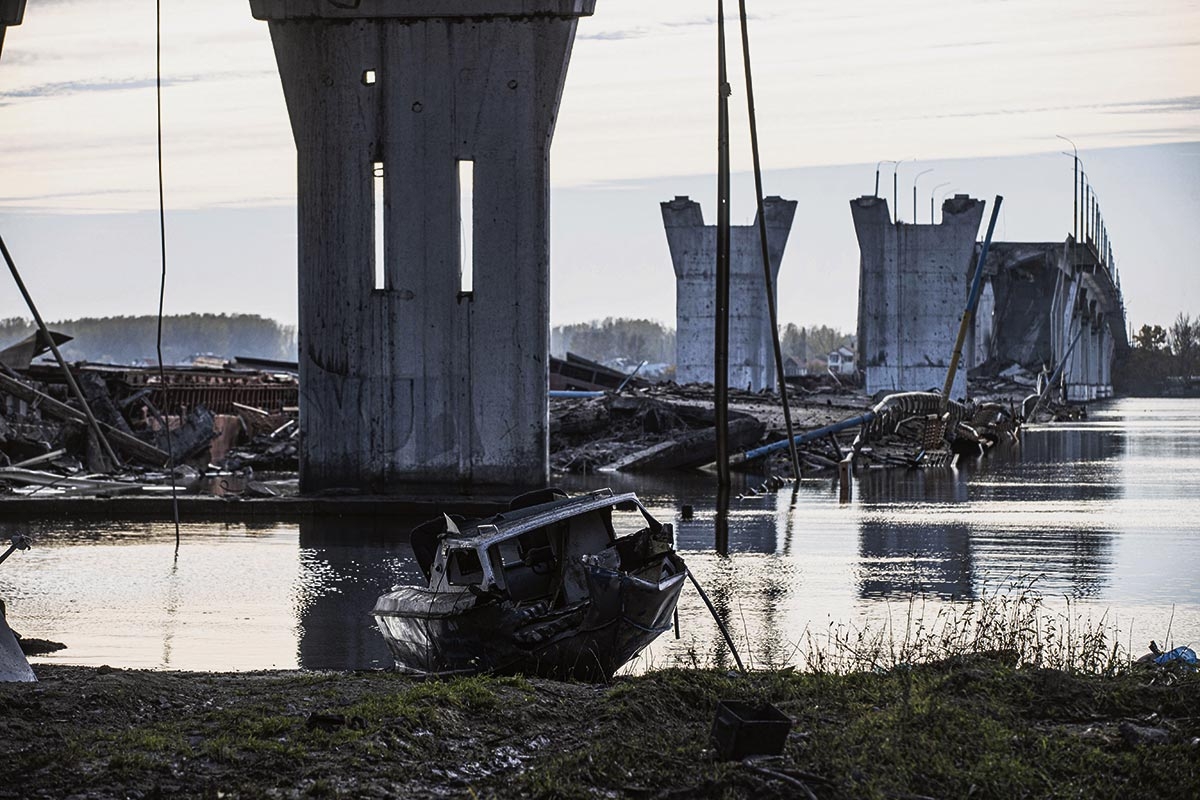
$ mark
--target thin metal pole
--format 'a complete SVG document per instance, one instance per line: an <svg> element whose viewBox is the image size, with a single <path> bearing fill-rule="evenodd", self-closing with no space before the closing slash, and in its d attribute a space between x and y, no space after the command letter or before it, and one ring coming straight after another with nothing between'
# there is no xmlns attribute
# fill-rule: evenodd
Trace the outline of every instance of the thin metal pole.
<svg viewBox="0 0 1200 800"><path fill-rule="evenodd" d="M918 224L917 197L917 183L922 175L934 171L933 168L929 168L920 172L914 177L913 188L913 224Z"/></svg>
<svg viewBox="0 0 1200 800"><path fill-rule="evenodd" d="M1097 237L1096 212L1098 201L1094 188L1089 187L1089 240L1094 244Z"/></svg>
<svg viewBox="0 0 1200 800"><path fill-rule="evenodd" d="M898 211L898 169L900 164L904 159L895 162L893 177L893 223L896 224L899 222Z"/></svg>
<svg viewBox="0 0 1200 800"><path fill-rule="evenodd" d="M1087 192L1088 182L1086 170L1081 168L1080 185L1080 208L1079 212L1080 220L1080 242L1085 244L1087 235Z"/></svg>
<svg viewBox="0 0 1200 800"><path fill-rule="evenodd" d="M1083 205L1081 209L1081 219L1083 227L1081 233L1082 238L1085 244L1090 237L1091 226L1090 221L1090 199L1091 195L1090 184L1086 184L1083 188Z"/></svg>
<svg viewBox="0 0 1200 800"><path fill-rule="evenodd" d="M873 410L860 415L816 429L797 434L794 440L796 444L801 444L835 434L852 427L866 424L875 419L877 415ZM756 459L782 449L786 446L787 442L779 441L752 449L732 457L733 463L740 463Z"/></svg>
<svg viewBox="0 0 1200 800"><path fill-rule="evenodd" d="M165 225L165 202L163 162L162 85L162 0L156 0L156 115L159 217L161 259L160 288L157 319L156 349L160 382L164 407L169 394L169 389L165 374L162 347L163 317L167 271L167 255ZM168 452L170 456L170 468L173 516L175 532L175 555L177 559L181 540L180 518L176 477L176 466L169 421L165 416L162 422Z"/></svg>
<svg viewBox="0 0 1200 800"><path fill-rule="evenodd" d="M935 215L934 210L935 196L938 190L946 186L949 186L951 182L944 182L933 187L930 197L930 225L935 224Z"/></svg>
<svg viewBox="0 0 1200 800"><path fill-rule="evenodd" d="M793 473L796 478L801 478L800 463L794 436L778 326L777 304L770 260L768 236L757 129L745 0L739 0L739 6L750 135L755 183L759 235L765 287L777 379L782 405Z"/></svg>
<svg viewBox="0 0 1200 800"><path fill-rule="evenodd" d="M714 394L718 480L720 486L730 486L730 479L728 441L728 348L729 326L730 256L730 183L728 99L730 92L727 74L723 0L717 0L718 26L718 171L716 281L714 356Z"/></svg>
<svg viewBox="0 0 1200 800"><path fill-rule="evenodd" d="M1079 247L1079 192L1075 191L1079 184L1079 155L1077 151L1074 158L1075 164L1075 176L1073 184L1070 187L1070 198L1073 204L1070 210L1070 217L1075 226L1072 236L1075 242L1075 247ZM1073 142L1071 146L1075 146Z"/></svg>
<svg viewBox="0 0 1200 800"><path fill-rule="evenodd" d="M1028 422L1032 421L1036 413L1040 408L1046 398L1049 394L1054 384L1059 378L1067 362L1081 336L1083 329L1082 325L1080 327L1056 368L1048 380L1046 385L1028 414L1024 421ZM1074 316L1068 326L1068 331L1070 326L1074 321Z"/></svg>
<svg viewBox="0 0 1200 800"><path fill-rule="evenodd" d="M963 345L968 328L973 318L980 291L982 275L995 226L1003 198L998 194L994 201L993 209L974 275L966 309L963 313L954 349L942 393L943 404L948 400L961 356Z"/></svg>
<svg viewBox="0 0 1200 800"><path fill-rule="evenodd" d="M120 466L121 462L113 450L102 430L98 421L94 416L85 397L36 307L20 275L12 257L2 237L0 237L0 249L17 286L34 318L40 332L46 339L63 373L70 388L79 402L91 428L95 434L100 445L114 466Z"/></svg>
<svg viewBox="0 0 1200 800"><path fill-rule="evenodd" d="M877 199L879 196L879 189L880 169L882 164L886 163L890 164L894 164L898 163L893 160L884 159L877 162L875 174L875 186L874 195Z"/></svg>
<svg viewBox="0 0 1200 800"><path fill-rule="evenodd" d="M719 486L717 490L716 504L714 520L714 547L716 552L724 557L729 555L729 505L731 490L729 486Z"/></svg>
<svg viewBox="0 0 1200 800"><path fill-rule="evenodd" d="M687 575L711 614L727 644L740 672L744 674L746 670L741 660L727 627L720 618L715 607L689 569Z"/></svg>
<svg viewBox="0 0 1200 800"><path fill-rule="evenodd" d="M1056 137L1064 140L1071 144L1073 151L1074 174L1073 183L1073 221L1074 229L1073 233L1074 247L1078 247L1078 192L1079 170L1079 161L1077 148L1074 142L1068 137L1056 134Z"/></svg>

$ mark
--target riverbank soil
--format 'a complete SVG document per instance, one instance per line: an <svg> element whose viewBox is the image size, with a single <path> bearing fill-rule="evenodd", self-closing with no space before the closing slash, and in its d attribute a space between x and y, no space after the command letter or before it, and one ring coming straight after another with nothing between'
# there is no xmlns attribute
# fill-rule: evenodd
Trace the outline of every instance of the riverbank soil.
<svg viewBox="0 0 1200 800"><path fill-rule="evenodd" d="M174 673L37 665L38 684L0 684L0 798L296 797L767 798L1067 798L1195 798L1200 790L1200 676L1138 670L1111 678L1073 676L1059 671L1007 667L1001 658L975 658L851 676L766 671L744 677L711 671L668 670L597 686L517 678L472 678L422 682L391 673ZM709 737L716 705L721 699L772 703L795 722L782 755L729 762L717 760Z"/></svg>

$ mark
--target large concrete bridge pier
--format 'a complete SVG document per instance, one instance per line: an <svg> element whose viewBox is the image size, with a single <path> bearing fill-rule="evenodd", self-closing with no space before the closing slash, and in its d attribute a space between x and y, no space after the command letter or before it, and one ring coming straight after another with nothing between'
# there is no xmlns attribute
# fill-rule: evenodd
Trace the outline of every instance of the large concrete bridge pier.
<svg viewBox="0 0 1200 800"><path fill-rule="evenodd" d="M945 381L969 287L976 238L984 210L984 202L959 194L943 202L941 223L928 225L892 223L886 199L866 195L850 202L861 255L858 325L859 356L866 393L940 390ZM966 368L958 370L952 388L952 398L966 397Z"/></svg>
<svg viewBox="0 0 1200 800"><path fill-rule="evenodd" d="M578 18L593 13L595 0L360 0L334 3L315 0L250 0L253 16L268 21L298 154L301 485L303 492L340 488L391 491L418 486L541 486L548 478L547 365L549 316L548 153Z"/></svg>
<svg viewBox="0 0 1200 800"><path fill-rule="evenodd" d="M714 340L716 317L714 298L716 250L716 225L704 225L700 204L682 195L660 205L676 278L677 342L677 382L714 382ZM772 334L763 272L760 235L757 216L752 226L730 226L729 386L757 391L776 386ZM772 287L776 288L779 268L798 203L773 196L764 199Z"/></svg>
<svg viewBox="0 0 1200 800"><path fill-rule="evenodd" d="M2 52L3 44L7 27L20 25L22 23L26 0L0 0L0 52Z"/></svg>

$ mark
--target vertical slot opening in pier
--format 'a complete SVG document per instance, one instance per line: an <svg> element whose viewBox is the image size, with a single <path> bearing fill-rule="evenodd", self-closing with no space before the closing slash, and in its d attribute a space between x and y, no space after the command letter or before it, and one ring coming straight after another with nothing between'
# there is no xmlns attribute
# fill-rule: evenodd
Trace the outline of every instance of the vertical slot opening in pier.
<svg viewBox="0 0 1200 800"><path fill-rule="evenodd" d="M458 160L458 170L459 221L460 233L460 293L469 294L473 292L473 197L474 189L473 160Z"/></svg>
<svg viewBox="0 0 1200 800"><path fill-rule="evenodd" d="M366 69L362 75L362 82L366 85L374 85L376 82L376 71L373 69Z"/></svg>
<svg viewBox="0 0 1200 800"><path fill-rule="evenodd" d="M383 161L376 161L372 163L373 203L374 272L374 288L378 290L387 289L385 248L385 199L384 166Z"/></svg>

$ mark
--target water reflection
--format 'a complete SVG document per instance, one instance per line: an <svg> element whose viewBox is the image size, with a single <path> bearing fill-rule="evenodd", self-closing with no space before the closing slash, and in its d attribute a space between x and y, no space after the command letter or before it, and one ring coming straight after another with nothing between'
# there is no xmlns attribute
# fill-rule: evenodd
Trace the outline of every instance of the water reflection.
<svg viewBox="0 0 1200 800"><path fill-rule="evenodd" d="M369 613L378 597L396 584L423 584L425 579L414 557L407 534L418 521L357 517L353 518L319 518L302 521L299 530L298 574L295 591L295 613L297 621L297 660L301 667L308 669L350 669L391 666L391 656Z"/></svg>
<svg viewBox="0 0 1200 800"><path fill-rule="evenodd" d="M1111 571L1113 546L1118 533L1103 513L1121 494L1120 476L1116 469L1122 446L1109 430L1056 428L1028 431L1019 446L997 448L985 458L947 469L868 471L859 478L859 492L864 511L859 528L860 554L859 589L861 598L907 598L916 595L930 595L948 600L975 599L981 587L1018 579L1037 579L1044 590L1080 598L1100 595Z"/></svg>
<svg viewBox="0 0 1200 800"><path fill-rule="evenodd" d="M1021 578L1035 578L1046 597L1073 597L1126 619L1135 616L1154 626L1175 612L1172 634L1183 643L1200 638L1200 540L1195 531L1196 496L1200 496L1200 401L1126 401L1094 410L1087 422L1027 430L1020 445L949 470L860 470L852 504L841 505L829 478L805 479L800 485L752 497L747 489L762 480L742 477L725 515L719 515L714 476L592 476L561 481L572 492L604 486L637 492L657 519L675 524L677 544L746 657L756 665L792 663L796 642L833 624L874 616L919 593L928 599L931 612ZM10 622L24 634L66 642L69 649L43 660L85 664L177 669L354 668L386 666L390 659L368 613L378 595L394 584L422 582L406 538L415 520L348 518L285 523L239 524L186 523L177 561L172 525L123 521L0 523L0 534L29 533L35 547L0 564L0 595L8 602ZM683 662L733 666L721 636L695 591L688 589L681 600L682 638L660 637L639 668ZM1165 638L1157 627L1132 639Z"/></svg>
<svg viewBox="0 0 1200 800"><path fill-rule="evenodd" d="M869 509L860 522L858 591L862 598L909 597L915 595L932 595L947 599L971 599L974 595L970 528L963 522L923 519L918 523L904 518L923 507L966 502L968 495L966 474L954 467L926 469L869 469L859 478L858 489L862 504Z"/></svg>

